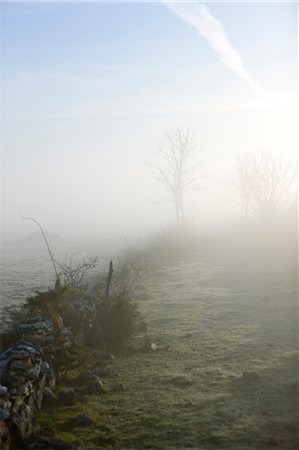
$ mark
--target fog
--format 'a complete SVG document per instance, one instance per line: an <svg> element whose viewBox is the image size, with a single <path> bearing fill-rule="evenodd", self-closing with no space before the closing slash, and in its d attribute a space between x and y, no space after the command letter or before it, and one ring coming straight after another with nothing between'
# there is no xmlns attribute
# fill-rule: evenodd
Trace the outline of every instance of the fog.
<svg viewBox="0 0 299 450"><path fill-rule="evenodd" d="M146 234L175 224L174 204L163 186L153 178L151 164L155 163L159 145L167 133L176 127L193 129L198 150L197 161L201 166L200 188L187 193L184 199L186 221L199 229L219 229L240 219L240 210L236 193L229 182L232 171L232 161L235 156L263 152L295 161L297 148L296 71L296 50L295 23L290 8L272 5L270 18L266 7L259 7L261 16L268 18L267 32L275 31L275 42L265 39L263 25L255 23L254 8L231 6L235 14L245 14L245 8L249 17L238 47L233 38L241 30L226 17L226 9L219 8L219 17L213 19L213 9L184 10L167 8L161 4L143 5L134 4L111 9L100 4L91 5L28 5L5 5L2 12L5 25L2 46L4 51L2 170L2 240L12 240L22 238L34 231L31 224L20 219L19 213L37 218L46 230L62 236L104 238L120 231L132 235ZM90 35L86 36L81 28L75 28L81 13L90 28ZM125 18L121 30L116 24L112 34L104 25L105 20L117 24L121 13ZM254 54L248 52L246 36L253 28L256 34L251 35ZM217 47L213 38L219 33L225 44L223 49ZM157 17L162 21L155 25L157 36L150 38L150 24L154 25ZM149 14L150 22L143 28L144 15ZM99 29L94 25L96 16L103 26ZM135 17L135 29L130 25ZM291 196L296 192L293 185ZM218 28L211 25L217 21ZM178 33L172 38L174 29Z"/></svg>
<svg viewBox="0 0 299 450"><path fill-rule="evenodd" d="M293 2L157 1L133 1L0 2L1 98L0 102L1 190L0 322L1 326L0 446L4 448L139 449L298 449L298 180L297 171L298 127L298 4Z"/></svg>
<svg viewBox="0 0 299 450"><path fill-rule="evenodd" d="M23 237L32 231L32 225L21 220L19 213L30 215L39 220L45 229L62 236L83 237L87 235L96 238L112 234L121 230L126 233L148 232L172 225L175 221L174 205L169 194L161 184L154 179L151 166L156 161L159 144L166 134L176 126L184 128L189 125L194 132L196 145L199 151L195 158L200 165L199 189L185 194L186 216L189 223L204 228L217 228L239 220L240 214L237 194L229 182L233 172L232 162L235 155L264 151L288 159L295 159L295 115L290 108L269 117L264 110L257 119L254 111L210 111L188 117L176 115L172 120L159 116L142 118L80 119L50 120L38 128L37 133L32 130L33 122L23 133L13 134L10 123L7 128L4 153L3 180L3 238L8 239Z"/></svg>

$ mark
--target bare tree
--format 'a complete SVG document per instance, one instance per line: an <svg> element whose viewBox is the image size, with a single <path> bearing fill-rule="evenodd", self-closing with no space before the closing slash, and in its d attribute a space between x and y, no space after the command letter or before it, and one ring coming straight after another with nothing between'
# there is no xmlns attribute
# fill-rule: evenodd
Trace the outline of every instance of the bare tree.
<svg viewBox="0 0 299 450"><path fill-rule="evenodd" d="M64 285L73 287L77 287L81 285L88 271L93 268L98 264L98 258L96 257L81 258L75 259L74 256L68 257L66 256L63 262L56 261L56 264L59 269L60 273L60 277Z"/></svg>
<svg viewBox="0 0 299 450"><path fill-rule="evenodd" d="M164 141L160 143L158 154L159 160L157 164L151 165L154 170L153 176L164 185L170 194L175 204L176 212L176 219L179 227L183 227L185 223L185 219L184 200L186 192L199 187L198 185L199 177L199 167L195 160L198 150L194 140L194 133L188 128L184 129L176 128L166 134Z"/></svg>
<svg viewBox="0 0 299 450"><path fill-rule="evenodd" d="M293 183L296 176L296 166L291 162L286 160L281 157L263 153L257 154L251 153L241 157L239 156L235 157L233 164L234 171L232 179L232 183L235 188L240 200L242 219L246 221L251 218L260 219L270 218L275 212L286 201Z"/></svg>

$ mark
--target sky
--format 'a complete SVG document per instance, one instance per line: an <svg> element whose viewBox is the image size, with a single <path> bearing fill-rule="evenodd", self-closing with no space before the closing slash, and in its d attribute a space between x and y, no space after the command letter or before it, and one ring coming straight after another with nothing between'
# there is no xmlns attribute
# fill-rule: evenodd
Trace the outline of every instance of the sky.
<svg viewBox="0 0 299 450"><path fill-rule="evenodd" d="M227 176L233 155L260 151L278 153L295 159L298 142L296 131L297 108L298 6L296 2L156 2L103 2L85 3L1 2L2 102L2 236L7 239L33 231L31 225L21 220L18 212L35 217L50 231L60 234L104 234L112 230L148 230L169 225L175 219L174 210L167 194L154 178L149 164L155 161L159 143L172 127L191 127L195 132L204 177L201 189L187 197L187 209L190 219L207 225L237 209L236 200L228 193Z"/></svg>

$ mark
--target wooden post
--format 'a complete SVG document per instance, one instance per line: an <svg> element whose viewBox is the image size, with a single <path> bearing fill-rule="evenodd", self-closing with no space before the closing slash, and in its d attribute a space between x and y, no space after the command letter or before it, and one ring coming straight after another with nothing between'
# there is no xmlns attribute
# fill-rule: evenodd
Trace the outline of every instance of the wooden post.
<svg viewBox="0 0 299 450"><path fill-rule="evenodd" d="M105 294L104 296L103 303L105 305L107 305L109 301L109 294L111 282L112 281L113 265L112 261L110 261L109 266L109 270L107 278Z"/></svg>

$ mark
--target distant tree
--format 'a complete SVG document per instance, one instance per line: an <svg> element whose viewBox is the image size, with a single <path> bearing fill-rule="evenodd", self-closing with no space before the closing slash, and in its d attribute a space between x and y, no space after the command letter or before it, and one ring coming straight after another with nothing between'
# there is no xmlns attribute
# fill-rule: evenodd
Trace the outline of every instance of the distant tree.
<svg viewBox="0 0 299 450"><path fill-rule="evenodd" d="M160 144L158 154L159 161L155 164L150 164L154 170L153 176L164 185L170 194L175 204L177 225L182 228L185 223L185 216L184 201L186 192L199 187L198 183L200 176L200 169L195 159L199 151L194 140L194 133L188 128L184 129L176 128L166 134L165 139Z"/></svg>
<svg viewBox="0 0 299 450"><path fill-rule="evenodd" d="M251 218L258 219L265 219L269 218L286 202L296 175L296 166L291 162L286 160L281 157L263 153L258 154L250 153L243 156L236 156L233 162L233 175L231 180L234 187L240 200L242 221L246 221Z"/></svg>

